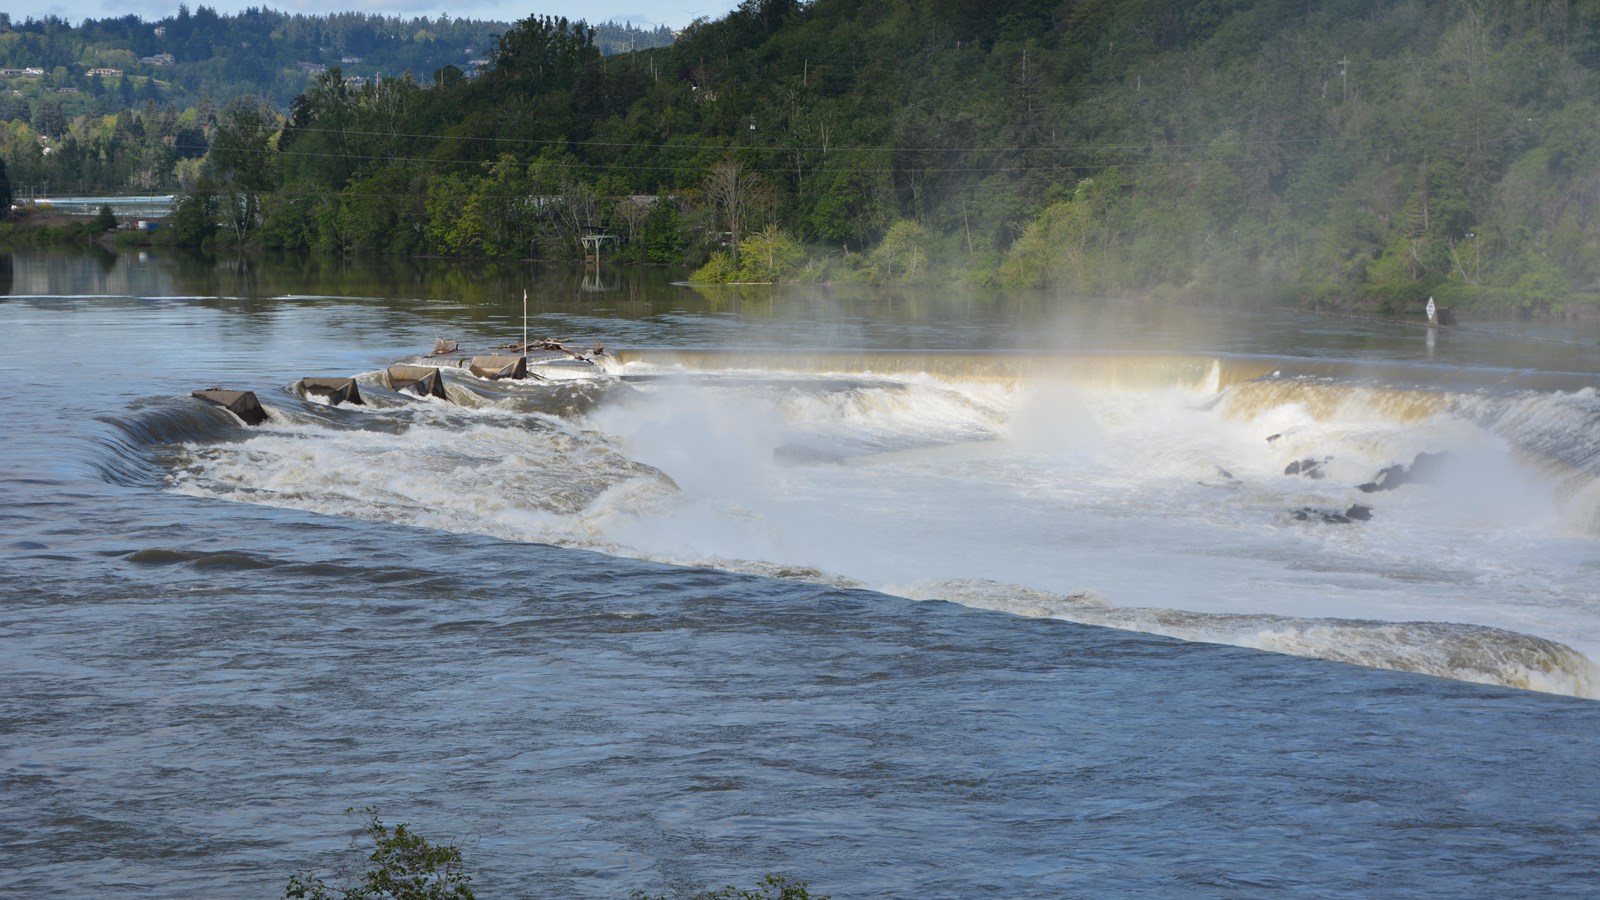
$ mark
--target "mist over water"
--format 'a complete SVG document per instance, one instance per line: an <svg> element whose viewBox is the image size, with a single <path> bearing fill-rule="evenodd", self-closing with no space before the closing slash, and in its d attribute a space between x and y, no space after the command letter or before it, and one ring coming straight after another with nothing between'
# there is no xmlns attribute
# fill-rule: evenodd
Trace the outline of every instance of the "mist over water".
<svg viewBox="0 0 1600 900"><path fill-rule="evenodd" d="M420 274L317 291L319 275L262 269L228 292L155 260L84 269L43 255L16 259L0 323L11 339L3 500L0 648L13 665L4 726L1 885L32 895L272 896L301 865L331 865L351 824L341 810L373 803L432 837L463 836L484 895L617 896L681 879L715 885L784 870L835 896L1023 896L1257 888L1453 895L1581 891L1600 863L1590 765L1598 689L1597 444L1596 350L1580 325L1562 343L1501 327L1426 334L1403 324L1320 319L1276 310L1190 310L1060 298L888 297L810 292L702 296L660 284L595 296L549 282L529 332L608 345L600 366L544 366L547 382L487 382L444 359L449 401L397 394L383 372L447 337L491 349L520 335L520 300L445 295ZM214 383L256 391L273 418L256 429L189 397ZM356 375L368 406L331 406L293 390L308 376ZM1447 455L1425 480L1369 493L1358 487L1422 453ZM1327 521L1362 504L1371 520Z"/></svg>
<svg viewBox="0 0 1600 900"><path fill-rule="evenodd" d="M901 354L814 355L772 352L729 358L625 350L589 369L550 368L555 381L493 384L446 369L456 395L480 398L464 407L438 401L364 409L273 407L274 421L246 442L186 443L169 483L183 493L589 549L669 563L794 578L1038 615L1037 594L1097 597L1087 612L1065 599L1049 615L1072 620L1593 698L1599 690L1592 550L1585 491L1596 479L1585 443L1598 407L1591 391L1550 395L1372 384L1368 373L1284 375L1283 362L1042 353L1025 361L988 354L945 355L932 375ZM1437 454L1448 463L1419 484L1365 493L1384 468L1409 465L1420 454ZM608 387L565 415L551 398L583 380ZM1412 622L1457 623L1458 630L1382 625Z"/></svg>

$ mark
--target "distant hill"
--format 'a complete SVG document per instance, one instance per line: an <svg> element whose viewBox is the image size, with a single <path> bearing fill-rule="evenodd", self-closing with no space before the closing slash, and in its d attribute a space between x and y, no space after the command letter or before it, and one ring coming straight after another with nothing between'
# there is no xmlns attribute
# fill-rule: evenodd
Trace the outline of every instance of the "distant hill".
<svg viewBox="0 0 1600 900"><path fill-rule="evenodd" d="M487 58L495 36L512 28L511 23L446 17L410 18L354 13L307 15L252 8L238 14L220 14L201 4L192 14L186 4L173 16L148 22L134 15L103 19L86 18L76 25L55 17L17 21L0 12L0 84L7 102L0 104L0 118L18 118L26 101L29 114L43 99L57 99L66 118L88 113L113 113L152 100L184 109L206 97L219 106L238 95L260 95L281 108L305 88L311 75L336 67L348 78L400 77L406 72L423 81L448 64L471 74ZM674 35L666 26L647 28L609 22L596 25L596 42L604 54L671 44Z"/></svg>
<svg viewBox="0 0 1600 900"><path fill-rule="evenodd" d="M1089 294L1293 296L1307 302L1418 312L1428 297L1534 313L1558 312L1600 291L1600 0L1338 0L747 0L722 19L690 25L670 45L605 57L602 38L569 21L530 16L488 45L488 24L271 16L285 43L268 68L298 88L286 111L198 103L193 114L60 124L67 102L4 146L13 179L64 178L83 185L174 181L233 215L231 237L285 248L481 257L577 257L596 228L622 240L614 259L720 264L722 276L749 281L748 261L763 254L771 267L806 245L809 277L1043 286ZM438 50L439 74L354 86L330 69L304 82L297 63L365 65ZM188 16L186 39L221 48L220 18ZM202 240L216 216L199 204L191 237ZM466 46L489 55L481 72L460 65ZM127 53L147 55L159 47L134 36ZM451 38L418 39L418 33L455 28ZM740 244L761 231L760 255Z"/></svg>

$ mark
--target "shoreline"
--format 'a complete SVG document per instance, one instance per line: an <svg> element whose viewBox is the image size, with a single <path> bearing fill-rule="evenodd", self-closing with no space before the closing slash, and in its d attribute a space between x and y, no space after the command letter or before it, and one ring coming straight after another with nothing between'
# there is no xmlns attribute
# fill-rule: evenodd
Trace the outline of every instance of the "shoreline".
<svg viewBox="0 0 1600 900"><path fill-rule="evenodd" d="M1560 302L1536 305L1507 289L1452 282L1418 282L1391 284L1288 283L1244 286L1208 285L1159 285L1124 295L1151 301L1260 304L1323 315L1410 322L1412 309L1421 310L1431 296L1458 315L1484 320L1567 321L1600 319L1600 293L1570 293ZM182 252L227 249L252 253L262 249L253 242L218 241L201 248L181 247L172 241L170 228L138 230L118 228L97 233L94 228L95 217L75 216L54 212L26 211L0 221L0 251L17 245L36 249L99 248L103 250L167 248ZM827 282L685 283L696 288L791 285ZM444 257L403 255L394 259L439 259ZM517 263L551 264L557 261L521 259ZM651 268L629 264L623 268ZM335 254L331 257L344 258L352 254Z"/></svg>

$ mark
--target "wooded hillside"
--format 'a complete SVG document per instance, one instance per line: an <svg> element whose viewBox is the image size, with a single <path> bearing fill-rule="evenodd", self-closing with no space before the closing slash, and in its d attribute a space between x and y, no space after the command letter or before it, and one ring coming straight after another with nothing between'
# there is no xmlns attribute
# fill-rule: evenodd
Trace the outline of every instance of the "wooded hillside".
<svg viewBox="0 0 1600 900"><path fill-rule="evenodd" d="M1402 305L1434 291L1522 309L1550 310L1600 282L1600 108L1600 0L1117 0L748 0L722 21L696 23L671 47L605 58L582 23L530 17L497 39L481 79L447 66L429 78L352 88L330 71L292 103L280 136L270 107L243 105L223 114L200 191L224 209L243 210L242 195L260 195L235 232L275 246L361 252L577 257L582 234L600 229L623 238L625 257L697 264L711 257L714 277L860 277L882 281L961 280L1107 293L1181 291L1220 294L1282 285L1323 297Z"/></svg>
<svg viewBox="0 0 1600 900"><path fill-rule="evenodd" d="M508 23L444 17L406 18L359 13L289 14L258 7L228 16L201 4L193 11L181 4L176 15L148 21L132 15L71 23L56 17L18 21L0 11L0 158L18 196L173 191L191 185L223 108L240 96L260 97L280 112L319 74L336 67L353 88L383 79L413 77L424 81L445 65L473 75ZM672 43L670 30L605 23L597 27L597 41L610 52Z"/></svg>

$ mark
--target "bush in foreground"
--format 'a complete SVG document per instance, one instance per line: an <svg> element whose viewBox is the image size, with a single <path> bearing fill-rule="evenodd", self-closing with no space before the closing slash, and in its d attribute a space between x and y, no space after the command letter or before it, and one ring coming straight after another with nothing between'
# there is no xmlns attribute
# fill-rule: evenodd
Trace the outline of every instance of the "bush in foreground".
<svg viewBox="0 0 1600 900"><path fill-rule="evenodd" d="M391 829L379 820L375 807L364 810L368 820L363 830L374 840L375 848L368 860L371 866L354 887L330 887L319 878L305 873L292 876L284 894L285 900L475 900L460 850L456 845L434 845L412 831L403 823Z"/></svg>
<svg viewBox="0 0 1600 900"><path fill-rule="evenodd" d="M355 886L330 888L321 878L305 873L290 876L283 900L476 900L458 845L434 845L402 824L390 828L380 821L374 806L363 811L367 821L362 830L373 840L375 848L368 858L370 866ZM637 890L629 894L630 900L830 900L827 896L812 897L805 882L790 881L783 876L768 874L751 890L742 890L730 885L718 890L678 896L652 896Z"/></svg>

